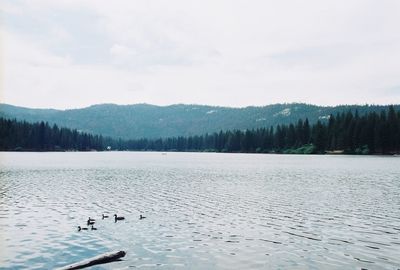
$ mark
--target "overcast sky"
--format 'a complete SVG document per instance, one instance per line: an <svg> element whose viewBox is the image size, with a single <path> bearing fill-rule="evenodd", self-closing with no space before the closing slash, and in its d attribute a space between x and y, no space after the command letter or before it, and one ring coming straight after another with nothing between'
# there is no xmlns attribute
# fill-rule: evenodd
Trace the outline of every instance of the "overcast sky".
<svg viewBox="0 0 400 270"><path fill-rule="evenodd" d="M163 1L41 0L1 1L0 49L1 69L0 102L39 108L75 108L101 103L131 104L148 103L161 105L183 103L234 106L262 105L286 102L302 102L326 105L355 103L359 104L372 103L377 104L400 103L400 0L339 0L325 1L317 0L245 1L221 0L183 1L167 0Z"/></svg>

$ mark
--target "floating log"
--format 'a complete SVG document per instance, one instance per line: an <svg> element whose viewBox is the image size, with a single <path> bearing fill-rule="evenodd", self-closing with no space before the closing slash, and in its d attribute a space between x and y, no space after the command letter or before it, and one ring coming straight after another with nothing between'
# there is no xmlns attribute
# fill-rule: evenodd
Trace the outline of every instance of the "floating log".
<svg viewBox="0 0 400 270"><path fill-rule="evenodd" d="M107 263L111 262L116 261L125 256L127 252L123 251L113 251L115 252L110 252L99 255L82 261L59 268L57 269L60 270L67 270L80 269L92 266L94 265Z"/></svg>

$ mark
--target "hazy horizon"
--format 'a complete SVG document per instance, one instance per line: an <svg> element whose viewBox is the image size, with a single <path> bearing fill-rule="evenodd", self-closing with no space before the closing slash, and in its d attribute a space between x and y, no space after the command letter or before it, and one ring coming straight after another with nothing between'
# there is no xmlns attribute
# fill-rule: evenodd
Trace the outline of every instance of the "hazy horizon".
<svg viewBox="0 0 400 270"><path fill-rule="evenodd" d="M137 103L124 104L110 103L101 103L93 104L81 107L58 108L54 107L30 107L19 105L8 103L0 102L0 104L32 109L42 109L65 110L71 110L89 108L89 107L105 105L127 106L142 105L146 105L160 107L165 107L181 105L188 106L204 106L224 108L240 109L244 108L253 107L265 107L269 106L286 104L289 105L298 104L315 106L320 107L327 107L350 106L380 106L399 105L400 103L388 103L384 104L384 103L379 104L375 103L365 104L367 103L361 104L362 103L357 104L353 103L349 104L341 104L327 105L315 104L303 102L280 102L261 105L234 106L213 105L209 104L184 103L177 103L161 105L143 102Z"/></svg>

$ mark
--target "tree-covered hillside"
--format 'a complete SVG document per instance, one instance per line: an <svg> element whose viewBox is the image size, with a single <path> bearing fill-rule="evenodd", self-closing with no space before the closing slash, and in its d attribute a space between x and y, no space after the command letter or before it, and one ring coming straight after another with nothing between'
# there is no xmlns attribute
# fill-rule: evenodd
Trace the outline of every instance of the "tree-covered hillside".
<svg viewBox="0 0 400 270"><path fill-rule="evenodd" d="M261 107L232 108L197 105L182 105L158 106L145 104L127 105L118 105L108 104L96 105L81 109L65 110L23 108L5 104L0 104L0 116L11 119L24 120L32 123L42 121L77 130L84 132L125 139L146 138L162 138L178 136L190 136L229 130L240 130L260 128L292 123L296 123L298 119L308 118L311 125L319 120L326 121L329 115L350 110L354 113L357 109L360 116L372 111L379 112L389 106L358 106L354 105L344 106L326 107L304 104L278 104ZM400 106L396 105L394 109L399 110Z"/></svg>
<svg viewBox="0 0 400 270"><path fill-rule="evenodd" d="M104 150L109 146L116 150L156 151L203 151L257 153L295 153L304 154L332 152L355 154L391 154L400 153L400 111L396 111L392 105L387 111L383 110L379 113L371 112L361 116L356 112L339 113L335 115L329 115L327 121L318 121L311 126L307 118L298 120L296 124L282 125L277 125L277 127L263 128L241 131L242 130L222 131L209 134L185 137L181 136L176 137L153 139L119 140L83 133L73 130L51 126L43 122L33 124L0 118L0 150L33 150L37 151L68 150Z"/></svg>
<svg viewBox="0 0 400 270"><path fill-rule="evenodd" d="M379 113L373 112L360 116L357 110L353 115L351 111L330 115L327 121L318 121L311 126L308 120L299 119L296 124L280 125L276 127L254 129L245 131L237 130L208 134L200 136L178 137L154 140L143 139L121 142L113 147L121 149L167 151L203 151L256 153L292 153L305 154L330 152L354 154L391 154L400 153L400 111L396 111L392 105L387 111L383 110Z"/></svg>

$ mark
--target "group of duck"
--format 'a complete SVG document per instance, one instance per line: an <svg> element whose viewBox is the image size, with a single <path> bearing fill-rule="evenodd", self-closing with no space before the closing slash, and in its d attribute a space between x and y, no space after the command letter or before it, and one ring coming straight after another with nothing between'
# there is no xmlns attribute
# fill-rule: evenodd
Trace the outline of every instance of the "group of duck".
<svg viewBox="0 0 400 270"><path fill-rule="evenodd" d="M95 222L96 222L94 218L89 217L86 223L88 227L84 227L78 226L78 231L85 230L89 230L89 225L90 227L91 225L90 230L96 230L98 229L94 227ZM125 220L125 217L121 216L119 216L116 214L114 214L114 219L115 223L118 221ZM110 217L109 216L104 214L102 214L102 220L103 220ZM141 220L147 218L140 214L139 219Z"/></svg>

